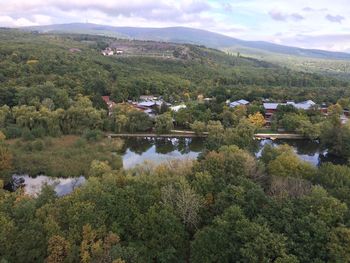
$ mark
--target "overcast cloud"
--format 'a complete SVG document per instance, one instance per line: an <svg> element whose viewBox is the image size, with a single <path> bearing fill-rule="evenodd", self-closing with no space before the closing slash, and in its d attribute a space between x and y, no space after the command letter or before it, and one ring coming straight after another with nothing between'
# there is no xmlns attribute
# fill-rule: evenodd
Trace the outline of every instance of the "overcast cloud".
<svg viewBox="0 0 350 263"><path fill-rule="evenodd" d="M198 0L177 0L173 1L167 0L111 0L107 1L95 0L0 0L0 26L13 27L54 24L59 23L86 22L117 26L165 27L174 26L186 26L208 30L239 38L250 40L263 40L281 44L338 51L350 51L350 6L348 0L320 0L234 0L230 1Z"/></svg>

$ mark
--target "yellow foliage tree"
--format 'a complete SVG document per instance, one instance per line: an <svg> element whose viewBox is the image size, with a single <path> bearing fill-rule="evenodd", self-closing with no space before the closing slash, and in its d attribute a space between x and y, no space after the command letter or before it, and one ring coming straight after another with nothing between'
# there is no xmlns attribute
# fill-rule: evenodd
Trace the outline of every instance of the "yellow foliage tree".
<svg viewBox="0 0 350 263"><path fill-rule="evenodd" d="M254 113L256 114L250 115L248 117L249 121L253 124L258 128L262 128L265 124L265 119L263 115L259 112Z"/></svg>
<svg viewBox="0 0 350 263"><path fill-rule="evenodd" d="M98 231L93 229L90 224L83 225L83 239L81 243L80 249L81 263L102 262L111 262L116 262L120 263L125 262L120 258L116 258L112 259L111 252L112 247L120 242L119 236L111 232L108 233L103 239L98 232Z"/></svg>
<svg viewBox="0 0 350 263"><path fill-rule="evenodd" d="M0 142L5 140L6 138L6 137L3 132L0 131Z"/></svg>
<svg viewBox="0 0 350 263"><path fill-rule="evenodd" d="M66 239L58 235L55 235L50 238L48 242L48 257L46 261L48 263L61 263L65 262L69 252L70 246L69 242L65 240Z"/></svg>

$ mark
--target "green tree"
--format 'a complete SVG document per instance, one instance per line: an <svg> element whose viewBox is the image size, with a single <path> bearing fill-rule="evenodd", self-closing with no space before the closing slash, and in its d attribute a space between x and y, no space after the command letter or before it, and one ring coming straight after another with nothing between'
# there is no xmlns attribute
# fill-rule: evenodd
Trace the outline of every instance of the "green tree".
<svg viewBox="0 0 350 263"><path fill-rule="evenodd" d="M194 123L190 125L191 129L197 134L195 135L202 135L206 130L206 126L204 122L199 121L195 121Z"/></svg>
<svg viewBox="0 0 350 263"><path fill-rule="evenodd" d="M146 113L137 111L131 111L127 113L127 115L128 119L127 128L129 132L134 132L145 131L150 130L152 126L152 122L150 118Z"/></svg>
<svg viewBox="0 0 350 263"><path fill-rule="evenodd" d="M341 227L334 228L330 234L330 239L328 244L327 245L329 252L329 257L330 261L335 262L350 262L350 229L343 226L339 226Z"/></svg>
<svg viewBox="0 0 350 263"><path fill-rule="evenodd" d="M279 259L282 263L284 258L288 258L285 246L285 240L283 236L273 233L265 226L250 221L245 217L240 208L236 206L232 206L225 211L223 215L216 218L211 226L205 227L196 234L192 246L192 250L191 261L196 262L268 262Z"/></svg>
<svg viewBox="0 0 350 263"><path fill-rule="evenodd" d="M90 169L90 175L93 176L102 176L102 175L112 171L110 170L112 170L107 161L101 161L96 160L92 161Z"/></svg>
<svg viewBox="0 0 350 263"><path fill-rule="evenodd" d="M184 227L181 223L180 219L176 217L172 211L168 208L164 208L159 206L152 206L146 213L143 218L137 223L139 239L143 241L140 248L143 261L148 262L154 261L159 262L184 262L185 258L185 244L188 243Z"/></svg>
<svg viewBox="0 0 350 263"><path fill-rule="evenodd" d="M224 139L224 128L221 123L222 122L216 121L209 121L207 125L208 135L206 142L206 147L210 150L218 149L219 148L223 145Z"/></svg>
<svg viewBox="0 0 350 263"><path fill-rule="evenodd" d="M157 134L168 133L174 128L172 116L168 113L164 113L156 117L155 122L155 130Z"/></svg>

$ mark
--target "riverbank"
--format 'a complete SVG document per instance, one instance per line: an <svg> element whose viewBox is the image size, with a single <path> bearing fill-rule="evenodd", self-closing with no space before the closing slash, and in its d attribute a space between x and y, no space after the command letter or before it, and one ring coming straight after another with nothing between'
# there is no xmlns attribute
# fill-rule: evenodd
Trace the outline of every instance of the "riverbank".
<svg viewBox="0 0 350 263"><path fill-rule="evenodd" d="M258 133L253 136L257 139L269 139L273 140L277 139L292 140L298 139L303 140L307 139L306 137L300 134L286 133Z"/></svg>
<svg viewBox="0 0 350 263"><path fill-rule="evenodd" d="M176 130L172 130L171 133L166 134L146 133L126 133L110 134L106 135L111 138L124 137L128 138L131 137L141 137L162 138L195 138L197 137L204 138L208 136L208 135L207 131L201 134L196 134L195 132L191 131ZM307 139L306 137L300 134L288 133L256 133L253 138L260 139L269 139L273 140L278 139L287 139L285 140L292 139L301 139L299 140Z"/></svg>
<svg viewBox="0 0 350 263"><path fill-rule="evenodd" d="M146 133L126 133L110 134L106 135L111 138L120 137L143 137L162 138L195 138L197 137L204 138L208 136L208 132L204 132L201 134L196 134L196 133L192 131L180 130L171 130L171 132L166 134Z"/></svg>

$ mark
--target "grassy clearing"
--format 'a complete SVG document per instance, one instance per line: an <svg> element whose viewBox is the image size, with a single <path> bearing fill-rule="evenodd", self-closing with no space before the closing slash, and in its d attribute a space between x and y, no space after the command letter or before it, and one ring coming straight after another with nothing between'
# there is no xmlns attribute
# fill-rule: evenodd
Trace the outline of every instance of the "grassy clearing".
<svg viewBox="0 0 350 263"><path fill-rule="evenodd" d="M34 175L43 174L55 177L74 177L83 175L88 177L89 173L90 165L93 160L108 161L110 165L113 169L118 169L122 167L122 162L120 156L116 153L122 149L123 142L118 139L106 139L96 142L90 142L77 136L65 136L58 138L48 138L32 141L25 142L21 140L15 140L9 141L10 147L14 155L14 173Z"/></svg>

